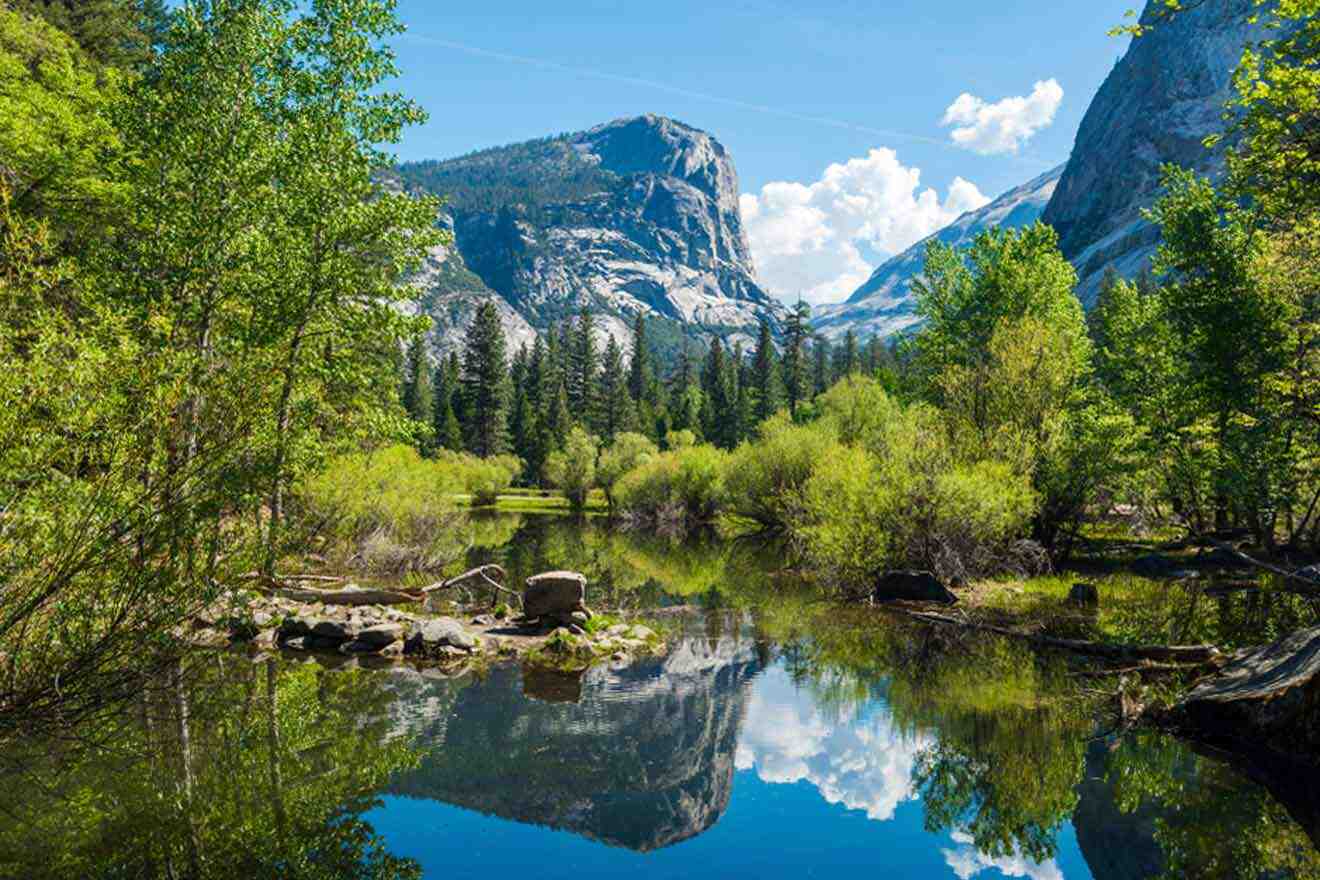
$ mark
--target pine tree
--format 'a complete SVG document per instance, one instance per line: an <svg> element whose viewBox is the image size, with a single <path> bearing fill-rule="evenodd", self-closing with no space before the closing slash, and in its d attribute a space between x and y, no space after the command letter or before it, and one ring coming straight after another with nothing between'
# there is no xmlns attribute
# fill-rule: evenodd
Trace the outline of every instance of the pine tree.
<svg viewBox="0 0 1320 880"><path fill-rule="evenodd" d="M628 386L629 377L625 375L622 350L612 335L607 343L597 396L600 404L600 430L606 442L611 443L617 434L632 429L634 407Z"/></svg>
<svg viewBox="0 0 1320 880"><path fill-rule="evenodd" d="M543 388L547 387L547 363L545 343L539 334L535 340L528 358L526 380L526 397L529 405L535 413L542 409Z"/></svg>
<svg viewBox="0 0 1320 880"><path fill-rule="evenodd" d="M860 359L856 334L850 327L846 332L843 350L841 357L842 367L841 375L846 376L856 373L860 368Z"/></svg>
<svg viewBox="0 0 1320 880"><path fill-rule="evenodd" d="M728 381L733 390L732 445L736 445L750 435L754 427L751 382L751 370L744 353L742 342L738 341L734 344L733 355L728 368L730 377Z"/></svg>
<svg viewBox="0 0 1320 880"><path fill-rule="evenodd" d="M480 306L468 331L465 346L462 375L462 384L467 434L467 448L476 455L484 457L500 454L506 449L507 377L505 362L505 338L498 312L493 303L487 301Z"/></svg>
<svg viewBox="0 0 1320 880"><path fill-rule="evenodd" d="M401 394L402 404L411 419L429 427L433 420L434 393L432 388L431 377L432 370L426 350L426 341L424 335L418 334L410 341L405 360L405 374Z"/></svg>
<svg viewBox="0 0 1320 880"><path fill-rule="evenodd" d="M596 380L598 372L597 354L595 347L595 322L588 309L585 305L581 310L572 331L568 364L568 378L566 390L571 411L576 414L579 421L589 428L595 428L597 420L596 403Z"/></svg>
<svg viewBox="0 0 1320 880"><path fill-rule="evenodd" d="M702 394L696 383L696 371L687 341L685 339L669 383L669 421L667 426L668 430L690 430L699 435L702 431L700 411Z"/></svg>
<svg viewBox="0 0 1320 880"><path fill-rule="evenodd" d="M646 399L651 390L654 379L651 361L652 357L646 333L645 315L639 311L634 321L631 356L629 367L628 390L633 400L640 403Z"/></svg>
<svg viewBox="0 0 1320 880"><path fill-rule="evenodd" d="M463 432L454 407L458 389L455 358L451 357L437 366L434 375L433 428L435 447L458 452L463 449Z"/></svg>
<svg viewBox="0 0 1320 880"><path fill-rule="evenodd" d="M752 418L759 424L774 414L778 407L780 398L780 390L779 367L769 323L762 318L759 330L758 340L751 367L750 385Z"/></svg>
<svg viewBox="0 0 1320 880"><path fill-rule="evenodd" d="M824 393L831 386L831 369L830 346L828 340L821 336L815 336L812 345L814 363L813 368L813 396Z"/></svg>
<svg viewBox="0 0 1320 880"><path fill-rule="evenodd" d="M809 397L807 363L807 342L811 335L812 329L809 321L810 307L800 300L790 313L785 325L785 350L783 362L783 381L791 415L797 416L798 407Z"/></svg>
<svg viewBox="0 0 1320 880"><path fill-rule="evenodd" d="M547 452L562 448L574 421L569 408L567 391L562 381L557 386L550 405L547 410L546 426Z"/></svg>
<svg viewBox="0 0 1320 880"><path fill-rule="evenodd" d="M724 346L718 338L713 338L701 375L702 392L701 421L704 436L711 442L724 448L732 448L738 440L738 423L736 377L736 367L725 354Z"/></svg>

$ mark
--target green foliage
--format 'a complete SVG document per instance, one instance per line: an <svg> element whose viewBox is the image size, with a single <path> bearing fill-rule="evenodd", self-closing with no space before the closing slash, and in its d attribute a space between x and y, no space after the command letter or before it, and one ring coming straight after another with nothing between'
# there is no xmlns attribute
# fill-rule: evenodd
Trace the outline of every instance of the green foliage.
<svg viewBox="0 0 1320 880"><path fill-rule="evenodd" d="M495 504L499 496L510 488L523 467L523 462L515 456L509 454L488 457L484 459L464 454L441 454L438 460L460 473L463 488L471 497L472 506L489 506Z"/></svg>
<svg viewBox="0 0 1320 880"><path fill-rule="evenodd" d="M53 232L69 245L77 232L107 221L125 193L119 175L126 148L111 119L112 106L122 99L123 76L115 71L98 71L68 36L44 22L0 6L0 182L8 189L7 210L51 222Z"/></svg>
<svg viewBox="0 0 1320 880"><path fill-rule="evenodd" d="M623 475L643 464L658 453L658 447L647 437L636 433L626 432L617 435L612 443L601 451L596 468L595 482L603 489L611 509L615 503L613 491L615 485Z"/></svg>
<svg viewBox="0 0 1320 880"><path fill-rule="evenodd" d="M507 402L506 371L506 341L497 309L492 301L485 301L478 308L465 340L461 381L468 450L479 457L498 455L506 449Z"/></svg>
<svg viewBox="0 0 1320 880"><path fill-rule="evenodd" d="M817 466L826 461L840 444L835 435L821 424L797 425L784 412L761 424L757 441L742 443L730 457L726 482L728 511L736 515L748 519L765 529L782 529L801 518L805 500L803 496L807 483Z"/></svg>
<svg viewBox="0 0 1320 880"><path fill-rule="evenodd" d="M598 439L580 427L575 425L569 433L563 449L554 451L545 462L546 477L550 483L560 489L569 500L571 507L575 510L583 509L590 491L596 483Z"/></svg>
<svg viewBox="0 0 1320 880"><path fill-rule="evenodd" d="M453 497L465 489L467 461L457 456L436 460L423 459L414 447L399 444L370 453L355 453L334 458L322 471L305 479L298 492L305 520L336 542L334 547L344 559L360 554L369 568L391 571L438 568L455 556L451 532L460 517Z"/></svg>
<svg viewBox="0 0 1320 880"><path fill-rule="evenodd" d="M725 497L725 477L728 465L728 453L707 445L677 447L648 459L616 481L614 490L615 504L621 515L628 520L682 530L693 526L712 522L722 507Z"/></svg>

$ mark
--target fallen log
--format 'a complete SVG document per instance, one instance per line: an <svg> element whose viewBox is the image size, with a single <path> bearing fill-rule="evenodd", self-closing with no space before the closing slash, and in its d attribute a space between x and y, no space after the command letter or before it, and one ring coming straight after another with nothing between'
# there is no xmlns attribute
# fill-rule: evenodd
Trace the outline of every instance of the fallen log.
<svg viewBox="0 0 1320 880"><path fill-rule="evenodd" d="M405 604L419 602L422 598L419 594L405 591L351 587L340 590L324 590L311 588L277 587L271 591L273 595L300 602L318 602L323 604L352 606Z"/></svg>
<svg viewBox="0 0 1320 880"><path fill-rule="evenodd" d="M1116 660L1145 660L1202 664L1215 662L1224 656L1217 647L1209 645L1175 646L1161 645L1139 646L1058 638L1023 632L1006 627L957 618L942 614L897 608L890 610L911 618L928 622L978 630L1023 640L1042 646L1084 655Z"/></svg>
<svg viewBox="0 0 1320 880"><path fill-rule="evenodd" d="M309 581L333 583L344 582L347 578L340 576L305 574L296 574L276 575L272 579L259 572L249 572L236 577L242 581L259 580L276 583Z"/></svg>

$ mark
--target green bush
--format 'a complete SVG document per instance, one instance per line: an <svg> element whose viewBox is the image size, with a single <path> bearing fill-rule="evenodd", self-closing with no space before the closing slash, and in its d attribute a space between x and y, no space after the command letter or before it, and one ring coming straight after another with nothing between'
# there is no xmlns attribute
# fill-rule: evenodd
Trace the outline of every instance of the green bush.
<svg viewBox="0 0 1320 880"><path fill-rule="evenodd" d="M702 445L681 448L651 457L618 480L614 489L616 508L625 519L679 529L713 521L720 511L725 499L725 478L728 465L728 453L711 446Z"/></svg>
<svg viewBox="0 0 1320 880"><path fill-rule="evenodd" d="M460 517L453 496L463 489L465 474L457 460L426 460L410 445L394 445L369 453L346 454L330 461L322 472L304 481L298 494L309 526L336 540L346 556L359 558L366 567L388 570L425 569L446 562L452 551L446 540Z"/></svg>
<svg viewBox="0 0 1320 880"><path fill-rule="evenodd" d="M601 452L596 468L596 482L604 492L608 503L612 509L615 503L614 494L614 486L622 476L658 454L658 450L654 442L644 435L628 432L616 436L613 443Z"/></svg>
<svg viewBox="0 0 1320 880"><path fill-rule="evenodd" d="M515 456L503 455L483 459L464 453L441 452L437 460L456 470L464 491L471 496L472 506L489 506L495 504L499 495L508 490L522 469L522 461Z"/></svg>
<svg viewBox="0 0 1320 880"><path fill-rule="evenodd" d="M554 451L546 460L545 473L549 483L562 491L574 510L580 510L585 507L587 497L596 480L596 462L598 447L597 438L576 425L569 433L563 449Z"/></svg>
<svg viewBox="0 0 1320 880"><path fill-rule="evenodd" d="M831 426L823 421L807 425L796 425L782 412L761 424L759 441L741 444L730 458L726 483L729 512L753 520L764 529L782 529L801 516L804 489L817 465L839 448L840 444Z"/></svg>

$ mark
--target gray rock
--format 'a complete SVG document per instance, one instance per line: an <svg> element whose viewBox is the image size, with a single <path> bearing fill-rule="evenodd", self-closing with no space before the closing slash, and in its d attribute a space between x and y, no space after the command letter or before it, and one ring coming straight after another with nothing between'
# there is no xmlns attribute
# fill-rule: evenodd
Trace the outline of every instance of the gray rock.
<svg viewBox="0 0 1320 880"><path fill-rule="evenodd" d="M512 351L570 310L589 305L604 331L620 337L639 311L705 330L743 328L750 338L762 316L776 323L784 308L757 283L739 204L740 191L733 163L725 148L709 134L663 117L648 115L609 123L583 132L489 150L442 162L399 167L403 185L423 187L451 197L448 207L455 240L454 250L436 249L413 281L427 291L427 312L434 320L433 345L440 351L456 349L477 305L495 301ZM536 178L540 198L530 204L517 180Z"/></svg>
<svg viewBox="0 0 1320 880"><path fill-rule="evenodd" d="M410 655L431 656L448 656L451 652L442 649L453 649L463 652L474 651L478 644L477 638L465 629L461 623L451 618L442 617L424 621L414 624L405 643L405 653Z"/></svg>
<svg viewBox="0 0 1320 880"><path fill-rule="evenodd" d="M1086 606L1094 606L1099 604L1099 595L1098 588L1092 583L1079 582L1072 585L1068 598L1070 603Z"/></svg>
<svg viewBox="0 0 1320 880"><path fill-rule="evenodd" d="M523 595L524 614L530 618L553 616L568 616L584 607L586 577L580 573L564 571L556 571L536 575L527 579Z"/></svg>
<svg viewBox="0 0 1320 880"><path fill-rule="evenodd" d="M404 630L402 625L398 623L378 623L360 630L357 635L357 640L369 644L381 647L391 644L402 639Z"/></svg>
<svg viewBox="0 0 1320 880"><path fill-rule="evenodd" d="M1079 269L1079 295L1086 306L1093 304L1106 268L1113 267L1124 277L1133 277L1145 267L1159 240L1159 231L1140 215L1158 197L1161 165L1171 162L1214 177L1223 168L1223 149L1206 150L1204 137L1223 130L1222 111L1231 91L1231 77L1247 44L1271 34L1264 25L1248 22L1255 0L1225 0L1191 5L1177 16L1154 20L1164 0L1148 0L1141 22L1154 25L1148 34L1135 40L1101 86L1081 122L1071 157L1041 220L1058 231L1061 251Z"/></svg>
<svg viewBox="0 0 1320 880"><path fill-rule="evenodd" d="M289 616L284 619L279 628L279 638L285 641L306 636L311 634L311 626L307 617Z"/></svg>
<svg viewBox="0 0 1320 880"><path fill-rule="evenodd" d="M906 600L937 602L943 604L955 604L958 598L929 571L891 571L879 576L873 591L873 598L877 601Z"/></svg>
<svg viewBox="0 0 1320 880"><path fill-rule="evenodd" d="M327 641L341 642L349 640L355 637L358 629L352 622L324 618L310 622L310 634L319 639Z"/></svg>

